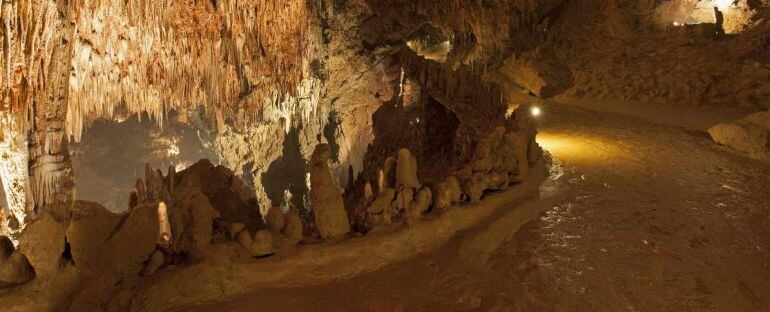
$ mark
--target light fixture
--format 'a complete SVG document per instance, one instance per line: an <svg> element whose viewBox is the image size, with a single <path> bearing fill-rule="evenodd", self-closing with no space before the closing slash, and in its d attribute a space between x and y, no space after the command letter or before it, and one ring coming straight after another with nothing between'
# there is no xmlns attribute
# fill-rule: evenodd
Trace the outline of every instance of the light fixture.
<svg viewBox="0 0 770 312"><path fill-rule="evenodd" d="M541 115L541 109L538 107L532 107L531 110L531 114L536 117L540 115Z"/></svg>

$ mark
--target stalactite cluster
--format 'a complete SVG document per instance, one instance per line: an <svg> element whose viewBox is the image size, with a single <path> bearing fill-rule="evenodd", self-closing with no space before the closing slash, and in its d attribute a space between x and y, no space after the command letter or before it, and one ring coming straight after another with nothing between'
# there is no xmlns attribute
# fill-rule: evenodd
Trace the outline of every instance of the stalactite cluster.
<svg viewBox="0 0 770 312"><path fill-rule="evenodd" d="M86 1L79 15L72 75L70 79L72 100L68 112L67 125L68 133L79 139L85 118L111 117L117 105L125 105L129 112L147 112L161 123L169 109L182 110L203 105L221 130L226 117L261 119L269 108L277 107L281 111L280 115L292 115L298 107L307 117L314 109L297 106L296 96L313 87L303 74L313 52L313 41L307 38L309 9L304 1L291 0L275 1L251 1L237 0L212 2L196 1Z"/></svg>

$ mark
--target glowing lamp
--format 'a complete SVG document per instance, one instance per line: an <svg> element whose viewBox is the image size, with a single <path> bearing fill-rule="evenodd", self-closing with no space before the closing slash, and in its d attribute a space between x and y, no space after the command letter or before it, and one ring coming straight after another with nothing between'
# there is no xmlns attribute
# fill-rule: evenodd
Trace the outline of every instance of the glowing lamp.
<svg viewBox="0 0 770 312"><path fill-rule="evenodd" d="M541 115L541 109L538 107L532 107L531 110L531 114L536 117L540 115Z"/></svg>

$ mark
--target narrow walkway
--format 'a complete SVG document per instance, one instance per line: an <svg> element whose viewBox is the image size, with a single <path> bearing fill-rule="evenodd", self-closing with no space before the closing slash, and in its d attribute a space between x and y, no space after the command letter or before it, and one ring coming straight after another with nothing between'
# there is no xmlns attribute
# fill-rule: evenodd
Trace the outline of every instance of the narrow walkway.
<svg viewBox="0 0 770 312"><path fill-rule="evenodd" d="M540 198L522 202L492 222L460 234L447 246L439 251L353 278L325 285L290 289L261 289L223 303L202 307L200 311L517 311L679 311L683 310L746 311L768 311L770 305L770 166L717 148L707 139L681 130L611 113L602 113L556 104L544 106L539 142L555 157L551 177L541 188Z"/></svg>

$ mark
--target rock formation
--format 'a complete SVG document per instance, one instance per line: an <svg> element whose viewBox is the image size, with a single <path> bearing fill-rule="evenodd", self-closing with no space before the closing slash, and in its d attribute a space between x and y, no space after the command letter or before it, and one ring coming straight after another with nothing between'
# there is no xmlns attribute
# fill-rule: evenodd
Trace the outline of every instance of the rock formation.
<svg viewBox="0 0 770 312"><path fill-rule="evenodd" d="M344 205L342 196L337 185L332 177L328 164L331 153L329 146L325 144L317 145L311 157L309 167L311 183L311 202L317 228L322 238L326 238L335 239L343 237L350 231L350 226Z"/></svg>

